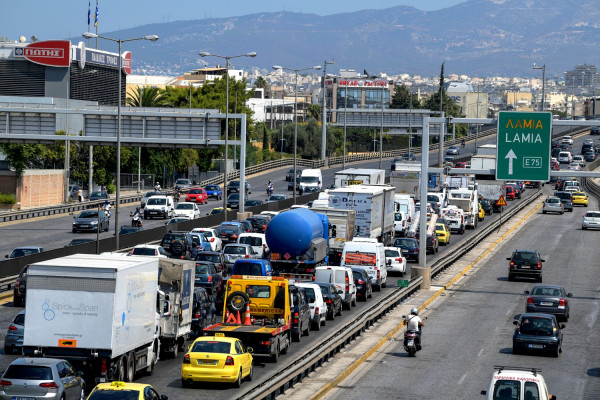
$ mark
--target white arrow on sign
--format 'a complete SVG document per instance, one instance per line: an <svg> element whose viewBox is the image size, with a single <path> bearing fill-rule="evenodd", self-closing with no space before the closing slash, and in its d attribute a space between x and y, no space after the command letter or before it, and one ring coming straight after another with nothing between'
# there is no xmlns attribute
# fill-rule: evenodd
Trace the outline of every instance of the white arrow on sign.
<svg viewBox="0 0 600 400"><path fill-rule="evenodd" d="M509 160L509 164L508 175L512 175L513 173L513 160L517 158L517 157L513 151L514 150L510 149L505 158L508 158Z"/></svg>

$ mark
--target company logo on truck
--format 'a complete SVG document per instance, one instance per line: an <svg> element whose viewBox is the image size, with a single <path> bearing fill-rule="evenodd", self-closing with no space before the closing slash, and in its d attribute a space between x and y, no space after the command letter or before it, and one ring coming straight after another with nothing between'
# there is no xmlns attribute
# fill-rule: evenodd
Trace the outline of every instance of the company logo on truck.
<svg viewBox="0 0 600 400"><path fill-rule="evenodd" d="M99 309L97 305L93 305L84 303L83 302L78 304L53 302L49 299L45 299L45 301L42 305L43 316L45 320L50 321L54 320L57 311L65 315L82 315L96 316Z"/></svg>

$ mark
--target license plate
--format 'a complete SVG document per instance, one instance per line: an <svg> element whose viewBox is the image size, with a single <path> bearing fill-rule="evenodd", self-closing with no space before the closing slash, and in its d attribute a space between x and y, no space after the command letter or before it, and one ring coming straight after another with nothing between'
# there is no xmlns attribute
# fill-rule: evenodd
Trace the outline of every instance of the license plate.
<svg viewBox="0 0 600 400"><path fill-rule="evenodd" d="M156 214L159 212L155 211L150 211L149 214L153 214L151 215Z"/></svg>
<svg viewBox="0 0 600 400"><path fill-rule="evenodd" d="M530 269L530 266L521 266L520 269Z"/></svg>
<svg viewBox="0 0 600 400"><path fill-rule="evenodd" d="M528 348L537 349L543 349L544 346L540 344L528 344Z"/></svg>
<svg viewBox="0 0 600 400"><path fill-rule="evenodd" d="M225 336L224 333L220 332L215 332L214 336L219 337L223 337Z"/></svg>
<svg viewBox="0 0 600 400"><path fill-rule="evenodd" d="M551 302L540 302L540 305L543 306L551 306L554 304Z"/></svg>
<svg viewBox="0 0 600 400"><path fill-rule="evenodd" d="M402 253L404 254L408 253L408 250L404 249L402 249Z"/></svg>
<svg viewBox="0 0 600 400"><path fill-rule="evenodd" d="M409 340L407 345L410 346L412 346L414 344L414 340L412 339Z"/></svg>
<svg viewBox="0 0 600 400"><path fill-rule="evenodd" d="M13 397L12 400L36 400L35 398L29 397Z"/></svg>
<svg viewBox="0 0 600 400"><path fill-rule="evenodd" d="M89 225L81 225L81 228L88 228L91 226Z"/></svg>
<svg viewBox="0 0 600 400"><path fill-rule="evenodd" d="M198 364L203 365L216 365L216 360L198 360Z"/></svg>

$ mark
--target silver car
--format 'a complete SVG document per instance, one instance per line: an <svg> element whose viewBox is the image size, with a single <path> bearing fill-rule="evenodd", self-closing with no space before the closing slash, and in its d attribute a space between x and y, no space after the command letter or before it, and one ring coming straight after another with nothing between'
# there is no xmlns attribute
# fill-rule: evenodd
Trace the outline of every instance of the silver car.
<svg viewBox="0 0 600 400"><path fill-rule="evenodd" d="M562 203L560 198L554 196L550 196L544 201L543 206L543 214L545 214L549 212L556 212L561 214L561 216L564 212L564 207Z"/></svg>
<svg viewBox="0 0 600 400"><path fill-rule="evenodd" d="M228 244L223 248L223 254L225 259L225 263L228 269L231 270L235 261L239 259L250 258L254 259L259 258L259 254L248 244L243 244L234 243Z"/></svg>
<svg viewBox="0 0 600 400"><path fill-rule="evenodd" d="M0 386L0 400L27 399L43 399L80 400L85 398L85 384L83 379L75 370L68 361L50 358L19 358L11 363L2 376Z"/></svg>
<svg viewBox="0 0 600 400"><path fill-rule="evenodd" d="M9 326L5 337L4 348L5 354L12 354L16 350L20 350L23 344L25 313L25 309L16 315L12 322Z"/></svg>
<svg viewBox="0 0 600 400"><path fill-rule="evenodd" d="M589 211L584 214L582 222L582 230L591 229L600 229L600 211Z"/></svg>

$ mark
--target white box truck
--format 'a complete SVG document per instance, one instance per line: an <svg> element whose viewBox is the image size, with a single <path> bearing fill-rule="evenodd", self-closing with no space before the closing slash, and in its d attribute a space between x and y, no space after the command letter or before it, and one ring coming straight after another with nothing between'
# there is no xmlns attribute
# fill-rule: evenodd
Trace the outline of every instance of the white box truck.
<svg viewBox="0 0 600 400"><path fill-rule="evenodd" d="M354 210L356 214L354 237L376 238L386 246L392 243L394 235L394 201L395 189L388 185L355 185L344 188L336 189L330 191L330 208L350 210Z"/></svg>
<svg viewBox="0 0 600 400"><path fill-rule="evenodd" d="M450 190L449 189L448 204L453 205L463 210L464 214L465 227L469 229L475 229L477 226L479 211L477 190L463 189L454 189Z"/></svg>
<svg viewBox="0 0 600 400"><path fill-rule="evenodd" d="M165 258L159 258L159 302L162 306L160 322L160 347L162 355L168 355L173 358L177 357L178 352L184 350L185 342L191 332L193 291L195 279L195 263L191 261Z"/></svg>
<svg viewBox="0 0 600 400"><path fill-rule="evenodd" d="M354 210L337 209L326 207L314 207L310 209L318 214L322 214L327 216L330 224L329 233L329 265L340 265L341 258L343 249L346 242L353 240L355 228L356 214Z"/></svg>
<svg viewBox="0 0 600 400"><path fill-rule="evenodd" d="M380 169L366 169L350 168L334 173L334 182L335 188L340 188L352 185L365 184L385 184L385 171Z"/></svg>
<svg viewBox="0 0 600 400"><path fill-rule="evenodd" d="M151 373L158 358L159 344L159 317L157 313L158 267L159 259L154 257L127 257L104 255L75 254L29 265L23 350L24 355L66 359L83 372L88 383L107 380L132 381L137 370Z"/></svg>
<svg viewBox="0 0 600 400"><path fill-rule="evenodd" d="M414 196L419 196L420 179L421 167L420 163L408 163L396 162L395 169L391 174L390 179L390 184L395 187L397 193L408 194Z"/></svg>

